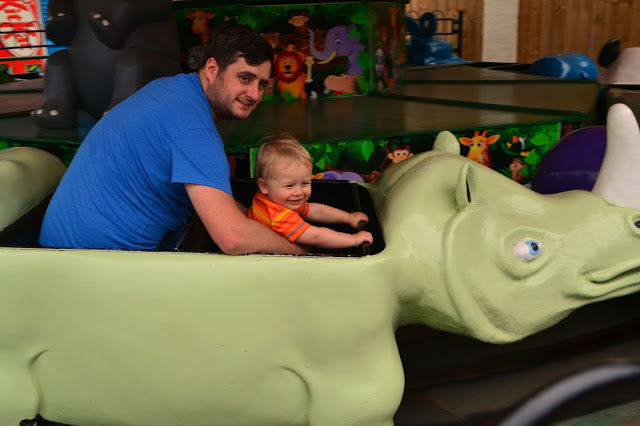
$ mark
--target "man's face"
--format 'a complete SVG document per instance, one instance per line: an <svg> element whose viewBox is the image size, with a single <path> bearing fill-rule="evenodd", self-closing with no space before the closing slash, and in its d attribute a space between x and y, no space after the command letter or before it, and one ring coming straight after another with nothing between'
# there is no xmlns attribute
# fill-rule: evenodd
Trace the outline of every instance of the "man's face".
<svg viewBox="0 0 640 426"><path fill-rule="evenodd" d="M222 73L217 72L213 81L207 88L206 96L211 106L215 121L223 119L246 119L254 108L258 105L267 86L271 70L271 63L268 61L256 66L249 65L244 58L239 57L237 61L227 67Z"/></svg>

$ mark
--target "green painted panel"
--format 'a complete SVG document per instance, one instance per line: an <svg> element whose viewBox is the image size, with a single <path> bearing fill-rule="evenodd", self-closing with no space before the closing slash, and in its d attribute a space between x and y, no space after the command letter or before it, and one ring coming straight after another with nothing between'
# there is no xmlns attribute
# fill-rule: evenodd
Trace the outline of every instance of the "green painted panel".
<svg viewBox="0 0 640 426"><path fill-rule="evenodd" d="M542 158L560 139L560 122L545 123L495 128L479 128L471 130L453 132L459 141L462 155L481 163L522 184L530 183ZM303 143L310 153L314 162L313 172L316 178L323 178L325 172L352 172L360 175L364 182L375 182L383 171L403 160L421 152L431 150L437 133L409 135L323 143ZM256 147L250 150L250 175L254 176ZM463 144L465 138L472 139L472 143Z"/></svg>

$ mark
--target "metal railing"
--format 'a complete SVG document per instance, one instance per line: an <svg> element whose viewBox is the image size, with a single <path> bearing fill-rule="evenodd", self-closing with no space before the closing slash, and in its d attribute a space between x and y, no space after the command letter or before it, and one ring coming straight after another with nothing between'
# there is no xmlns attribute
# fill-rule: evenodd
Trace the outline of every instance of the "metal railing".
<svg viewBox="0 0 640 426"><path fill-rule="evenodd" d="M12 54L0 57L0 62L25 61L44 59L48 58L49 54L41 50L39 54L35 54L41 49L47 49L59 47L64 47L48 42L45 35L45 31L38 22L36 23L38 28L19 30L4 30L0 29L0 51L24 50L16 54Z"/></svg>
<svg viewBox="0 0 640 426"><path fill-rule="evenodd" d="M447 21L451 23L451 31L447 32L436 32L435 35L452 35L456 36L457 40L457 44L454 44L453 53L457 54L460 58L462 55L462 43L463 21L463 12L458 10L458 18L437 18L438 21Z"/></svg>

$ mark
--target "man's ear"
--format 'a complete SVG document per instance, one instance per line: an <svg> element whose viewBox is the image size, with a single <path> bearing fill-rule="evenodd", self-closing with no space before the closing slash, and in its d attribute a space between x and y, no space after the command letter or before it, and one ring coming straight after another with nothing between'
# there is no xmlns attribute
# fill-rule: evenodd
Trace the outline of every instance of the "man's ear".
<svg viewBox="0 0 640 426"><path fill-rule="evenodd" d="M219 72L219 68L216 60L212 57L210 58L209 58L205 64L204 71L208 81L213 81L218 74Z"/></svg>
<svg viewBox="0 0 640 426"><path fill-rule="evenodd" d="M268 192L266 187L266 183L264 179L262 178L258 178L257 183L261 192L265 195L268 195Z"/></svg>

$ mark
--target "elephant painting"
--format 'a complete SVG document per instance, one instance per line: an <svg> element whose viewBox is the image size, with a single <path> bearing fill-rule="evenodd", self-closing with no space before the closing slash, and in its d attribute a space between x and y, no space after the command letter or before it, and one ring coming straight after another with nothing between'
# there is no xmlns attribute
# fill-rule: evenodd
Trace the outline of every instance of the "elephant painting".
<svg viewBox="0 0 640 426"><path fill-rule="evenodd" d="M347 74L353 76L362 74L362 67L357 61L359 52L365 50L364 46L359 42L359 38L349 38L349 33L354 27L354 25L345 26L341 25L332 28L327 32L324 49L320 51L315 48L314 43L315 33L309 29L309 35L310 39L309 44L310 50L313 56L317 59L320 64L329 62L336 57L341 56L347 57L348 61L348 67Z"/></svg>

